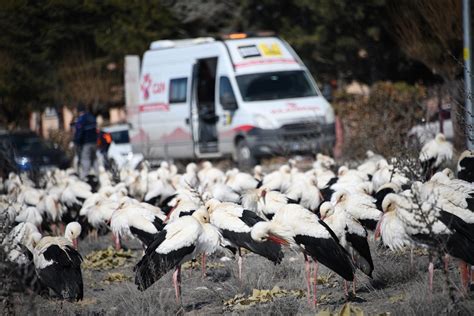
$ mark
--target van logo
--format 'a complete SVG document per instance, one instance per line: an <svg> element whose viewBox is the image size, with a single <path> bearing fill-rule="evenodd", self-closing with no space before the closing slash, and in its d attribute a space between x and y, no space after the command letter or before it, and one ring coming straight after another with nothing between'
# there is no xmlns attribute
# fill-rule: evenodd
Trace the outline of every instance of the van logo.
<svg viewBox="0 0 474 316"><path fill-rule="evenodd" d="M263 56L268 57L281 56L282 54L280 46L276 43L273 43L269 45L264 43L260 43L262 44L259 44L260 51L261 51Z"/></svg>
<svg viewBox="0 0 474 316"><path fill-rule="evenodd" d="M141 86L141 90L143 94L143 97L146 101L150 96L150 89L152 84L152 80L150 74L145 74Z"/></svg>
<svg viewBox="0 0 474 316"><path fill-rule="evenodd" d="M144 100L148 100L150 98L150 94L160 94L164 92L166 87L165 83L163 82L156 82L154 83L149 73L148 73L144 75L143 80L140 87L141 91L142 91Z"/></svg>
<svg viewBox="0 0 474 316"><path fill-rule="evenodd" d="M298 105L297 103L289 102L287 103L286 104L286 108L280 108L274 109L270 112L273 114L278 114L294 112L309 111L319 111L319 106L317 105L310 105L306 106L302 105Z"/></svg>

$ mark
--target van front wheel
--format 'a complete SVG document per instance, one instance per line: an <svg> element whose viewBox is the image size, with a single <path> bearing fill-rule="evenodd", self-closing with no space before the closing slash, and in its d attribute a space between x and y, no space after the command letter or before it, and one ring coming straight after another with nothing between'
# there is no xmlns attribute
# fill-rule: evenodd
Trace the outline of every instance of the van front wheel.
<svg viewBox="0 0 474 316"><path fill-rule="evenodd" d="M257 159L256 158L252 152L248 144L245 140L240 140L237 145L236 148L236 158L238 166L241 169L249 169L258 163Z"/></svg>

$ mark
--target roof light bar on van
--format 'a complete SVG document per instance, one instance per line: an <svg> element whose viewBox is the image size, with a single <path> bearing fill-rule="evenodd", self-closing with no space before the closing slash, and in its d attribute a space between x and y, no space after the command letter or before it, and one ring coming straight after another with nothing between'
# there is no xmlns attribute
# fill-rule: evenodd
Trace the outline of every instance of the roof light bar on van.
<svg viewBox="0 0 474 316"><path fill-rule="evenodd" d="M180 39L178 40L161 40L155 41L151 43L150 48L152 50L158 50L172 48L185 47L202 44L206 43L210 43L215 41L215 39L211 37L201 37L199 38Z"/></svg>
<svg viewBox="0 0 474 316"><path fill-rule="evenodd" d="M275 32L273 31L259 31L257 32L237 33L225 34L220 36L220 38L224 40L235 39L243 39L251 37L268 37L275 36Z"/></svg>
<svg viewBox="0 0 474 316"><path fill-rule="evenodd" d="M247 34L245 33L231 33L233 34L229 34L223 37L227 37L229 39L242 39L247 38Z"/></svg>

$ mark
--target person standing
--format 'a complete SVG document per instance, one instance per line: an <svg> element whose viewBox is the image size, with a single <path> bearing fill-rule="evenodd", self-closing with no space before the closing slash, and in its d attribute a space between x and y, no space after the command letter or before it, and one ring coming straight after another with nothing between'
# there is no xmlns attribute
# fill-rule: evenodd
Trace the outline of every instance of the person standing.
<svg viewBox="0 0 474 316"><path fill-rule="evenodd" d="M74 143L77 150L79 160L78 167L79 177L83 180L85 180L93 167L96 175L98 174L96 159L97 141L97 128L96 119L94 115L87 111L84 105L81 104L77 106L78 116L75 125Z"/></svg>

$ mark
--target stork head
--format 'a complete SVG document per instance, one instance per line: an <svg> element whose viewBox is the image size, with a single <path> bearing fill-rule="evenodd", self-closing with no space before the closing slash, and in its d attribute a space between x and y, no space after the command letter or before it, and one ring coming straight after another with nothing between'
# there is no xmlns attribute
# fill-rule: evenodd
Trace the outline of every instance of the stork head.
<svg viewBox="0 0 474 316"><path fill-rule="evenodd" d="M386 195L382 203L382 209L384 213L387 213L395 210L397 206L397 203L396 198L397 198L396 194L391 193Z"/></svg>
<svg viewBox="0 0 474 316"><path fill-rule="evenodd" d="M350 169L346 166L341 166L340 168L339 166L338 172L338 176L344 176L349 170Z"/></svg>
<svg viewBox="0 0 474 316"><path fill-rule="evenodd" d="M446 142L446 138L444 134L442 133L438 133L435 138L436 142L440 143L445 142Z"/></svg>
<svg viewBox="0 0 474 316"><path fill-rule="evenodd" d="M211 214L221 203L220 201L214 198L213 198L205 202L206 210Z"/></svg>
<svg viewBox="0 0 474 316"><path fill-rule="evenodd" d="M202 163L202 168L204 169L208 169L212 168L213 165L212 164L210 161L205 161L203 162Z"/></svg>
<svg viewBox="0 0 474 316"><path fill-rule="evenodd" d="M42 238L42 235L38 232L33 232L31 235L31 243L32 247L35 247L39 242Z"/></svg>
<svg viewBox="0 0 474 316"><path fill-rule="evenodd" d="M322 220L326 219L325 218L330 216L334 214L334 207L330 202L326 201L327 202L322 203L320 207L320 215Z"/></svg>
<svg viewBox="0 0 474 316"><path fill-rule="evenodd" d="M208 212L205 207L201 207L193 213L192 216L197 219L197 220L203 224L205 223L209 223L210 221L210 216Z"/></svg>
<svg viewBox="0 0 474 316"><path fill-rule="evenodd" d="M194 163L193 162L189 163L186 167L186 172L189 173L196 173L197 169L197 165Z"/></svg>
<svg viewBox="0 0 474 316"><path fill-rule="evenodd" d="M261 188L260 191L260 196L263 200L263 203L266 204L266 200L267 190L266 188Z"/></svg>
<svg viewBox="0 0 474 316"><path fill-rule="evenodd" d="M379 170L384 169L384 168L388 168L389 166L389 165L386 159L382 159L378 161L376 165L378 171Z"/></svg>
<svg viewBox="0 0 474 316"><path fill-rule="evenodd" d="M442 170L442 173L446 175L450 180L454 179L454 173L450 168L446 168Z"/></svg>
<svg viewBox="0 0 474 316"><path fill-rule="evenodd" d="M292 169L288 166L290 165L284 164L286 165L282 165L279 169L279 172L283 173L290 174L291 170Z"/></svg>
<svg viewBox="0 0 474 316"><path fill-rule="evenodd" d="M347 199L349 194L347 191L341 190L342 191L335 192L331 198L331 202L335 205L345 202Z"/></svg>
<svg viewBox="0 0 474 316"><path fill-rule="evenodd" d="M65 238L69 240L73 245L73 246L76 250L78 246L78 237L80 236L82 229L81 225L77 222L71 222L66 226L65 233Z"/></svg>
<svg viewBox="0 0 474 316"><path fill-rule="evenodd" d="M256 224L252 227L251 234L251 238L258 242L265 242L269 240L277 244L284 245L288 245L288 241L281 237L275 234L272 230L272 222L267 222L263 221Z"/></svg>
<svg viewBox="0 0 474 316"><path fill-rule="evenodd" d="M254 174L259 175L261 175L263 173L262 166L260 165L256 165L253 170L254 172Z"/></svg>

